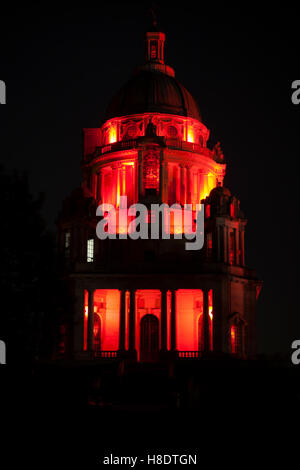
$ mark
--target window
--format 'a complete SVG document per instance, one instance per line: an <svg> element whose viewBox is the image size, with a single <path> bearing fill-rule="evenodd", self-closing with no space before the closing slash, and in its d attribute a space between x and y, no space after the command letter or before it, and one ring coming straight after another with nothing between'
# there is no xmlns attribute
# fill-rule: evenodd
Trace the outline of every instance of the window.
<svg viewBox="0 0 300 470"><path fill-rule="evenodd" d="M212 258L212 233L208 233L207 236L207 258L210 259Z"/></svg>
<svg viewBox="0 0 300 470"><path fill-rule="evenodd" d="M87 242L87 262L93 262L94 260L94 239L89 239Z"/></svg>
<svg viewBox="0 0 300 470"><path fill-rule="evenodd" d="M69 258L70 254L71 237L71 233L68 231L69 232L65 232L64 243L64 247L65 257L68 258Z"/></svg>
<svg viewBox="0 0 300 470"><path fill-rule="evenodd" d="M151 59L156 59L157 57L157 41L150 41L150 55Z"/></svg>
<svg viewBox="0 0 300 470"><path fill-rule="evenodd" d="M70 240L71 236L70 232L66 232L65 235L65 249L69 249L70 247Z"/></svg>
<svg viewBox="0 0 300 470"><path fill-rule="evenodd" d="M231 342L231 351L233 354L237 354L240 353L241 349L240 327L240 326L235 324L236 325L232 325L230 330Z"/></svg>
<svg viewBox="0 0 300 470"><path fill-rule="evenodd" d="M177 129L175 126L170 125L167 129L167 133L168 137L175 138L173 137L177 137L178 134Z"/></svg>

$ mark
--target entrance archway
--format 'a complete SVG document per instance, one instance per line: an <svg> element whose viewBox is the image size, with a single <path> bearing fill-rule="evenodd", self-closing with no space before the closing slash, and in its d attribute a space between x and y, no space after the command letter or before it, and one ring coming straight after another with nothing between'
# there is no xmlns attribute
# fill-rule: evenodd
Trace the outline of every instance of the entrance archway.
<svg viewBox="0 0 300 470"><path fill-rule="evenodd" d="M152 314L147 314L142 317L140 324L140 360L144 362L156 362L159 358L159 322L156 316Z"/></svg>

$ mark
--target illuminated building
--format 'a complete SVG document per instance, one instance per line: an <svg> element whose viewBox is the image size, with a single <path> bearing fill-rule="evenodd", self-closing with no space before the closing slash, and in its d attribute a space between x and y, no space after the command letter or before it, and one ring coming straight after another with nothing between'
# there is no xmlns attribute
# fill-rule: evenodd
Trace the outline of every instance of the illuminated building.
<svg viewBox="0 0 300 470"><path fill-rule="evenodd" d="M74 301L70 312L62 320L58 354L68 354L77 359L95 360L128 357L143 361L154 361L166 358L200 358L206 355L231 354L247 358L255 353L256 304L261 284L254 271L245 267L244 245L245 221L238 199L222 186L226 166L219 143L212 150L207 147L209 131L202 121L198 106L193 97L177 80L173 69L164 63L164 33L154 31L145 34L145 64L136 70L131 78L110 101L103 124L98 128L84 129L84 144L82 166L83 179L81 188L77 189L65 201L58 219L59 247L64 275ZM202 202L205 206L205 241L203 249L196 251L185 251L185 239L153 240L109 239L102 241L96 237L96 208L101 203L109 203L119 208L120 197L126 195L129 205L140 201L149 207L151 203L191 204L193 208ZM118 234L126 234L127 227L118 222L116 229ZM171 222L170 231L172 235L180 232L182 228Z"/></svg>

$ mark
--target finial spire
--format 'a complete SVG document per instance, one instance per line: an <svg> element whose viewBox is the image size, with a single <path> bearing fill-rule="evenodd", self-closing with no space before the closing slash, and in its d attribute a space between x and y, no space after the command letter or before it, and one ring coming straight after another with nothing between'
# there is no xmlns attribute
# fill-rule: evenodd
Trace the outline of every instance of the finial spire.
<svg viewBox="0 0 300 470"><path fill-rule="evenodd" d="M174 77L175 73L172 68L165 64L164 58L164 54L165 34L158 29L157 22L157 15L156 13L157 9L156 5L152 3L151 8L148 10L151 14L152 20L152 24L149 28L145 34L145 64L136 70L149 70L164 73L170 76Z"/></svg>

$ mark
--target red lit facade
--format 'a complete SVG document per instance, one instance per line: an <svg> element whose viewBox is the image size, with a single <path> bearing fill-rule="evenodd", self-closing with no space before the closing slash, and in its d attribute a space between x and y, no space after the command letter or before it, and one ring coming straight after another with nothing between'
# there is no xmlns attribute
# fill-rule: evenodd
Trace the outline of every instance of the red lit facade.
<svg viewBox="0 0 300 470"><path fill-rule="evenodd" d="M238 201L223 184L226 166L219 143L211 150L207 145L209 131L202 121L197 102L175 77L174 69L164 64L164 34L160 32L147 32L145 42L145 64L137 69L131 78L112 99L107 111L105 120L99 128L84 130L84 143L82 165L82 186L74 191L64 202L58 220L58 243L62 272L74 300L71 310L61 324L67 340L68 348L60 342L59 354L70 354L73 358L90 360L129 357L142 361L156 361L167 357L186 358L200 358L207 354L231 354L247 357L255 353L255 314L257 298L261 285L253 270L245 267L244 235L246 222ZM102 203L109 203L120 209L120 196L127 196L128 206L139 201L149 207L151 203L191 204L194 211L196 204L205 204L205 245L200 251L185 251L185 239L155 240L108 239L101 241L96 236L96 207ZM128 229L118 219L117 230L118 234L126 233ZM171 220L170 232L175 235L182 229Z"/></svg>

